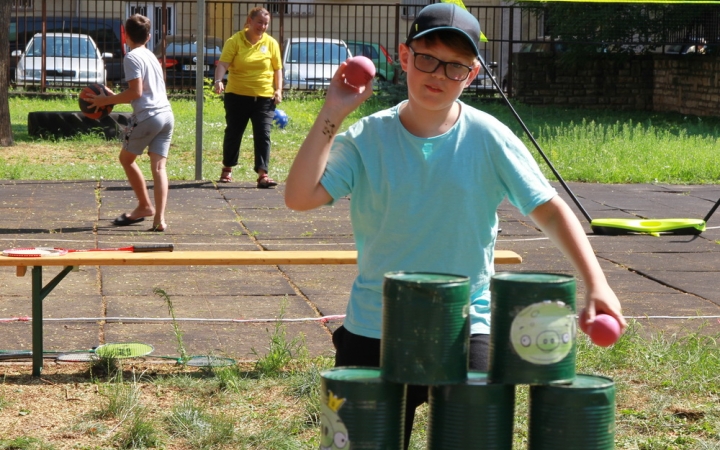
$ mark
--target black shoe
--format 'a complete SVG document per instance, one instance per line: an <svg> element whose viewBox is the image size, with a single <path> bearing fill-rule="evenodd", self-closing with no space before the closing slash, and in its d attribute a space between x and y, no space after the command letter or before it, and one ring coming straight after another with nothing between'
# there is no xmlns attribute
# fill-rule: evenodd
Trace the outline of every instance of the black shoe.
<svg viewBox="0 0 720 450"><path fill-rule="evenodd" d="M144 221L145 219L146 218L142 217L134 219L130 218L126 213L124 213L112 221L115 226L126 226L135 224Z"/></svg>

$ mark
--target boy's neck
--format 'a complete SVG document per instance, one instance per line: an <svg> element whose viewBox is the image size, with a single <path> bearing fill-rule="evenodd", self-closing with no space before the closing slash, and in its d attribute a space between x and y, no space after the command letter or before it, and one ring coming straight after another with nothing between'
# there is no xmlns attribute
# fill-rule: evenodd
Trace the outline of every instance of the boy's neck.
<svg viewBox="0 0 720 450"><path fill-rule="evenodd" d="M449 108L437 111L419 110L413 105L411 100L409 100L401 106L400 113L400 119L403 126L413 135L422 138L428 138L442 135L452 128L459 118L461 107L458 102L454 102Z"/></svg>
<svg viewBox="0 0 720 450"><path fill-rule="evenodd" d="M147 41L144 43L137 43L132 40L133 39L127 38L126 37L126 42L130 50L131 51L137 48L144 47Z"/></svg>

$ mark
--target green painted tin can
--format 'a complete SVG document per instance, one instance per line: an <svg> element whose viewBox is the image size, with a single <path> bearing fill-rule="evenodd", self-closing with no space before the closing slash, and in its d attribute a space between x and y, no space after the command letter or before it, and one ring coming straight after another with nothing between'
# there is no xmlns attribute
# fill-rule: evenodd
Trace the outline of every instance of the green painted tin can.
<svg viewBox="0 0 720 450"><path fill-rule="evenodd" d="M615 385L611 379L598 376L578 374L572 384L554 384L542 386L530 386L529 450L611 450L615 448Z"/></svg>
<svg viewBox="0 0 720 450"><path fill-rule="evenodd" d="M351 367L340 367L321 372L321 449L382 450L403 450L405 411L405 398L406 386L381 379L380 368Z"/></svg>
<svg viewBox="0 0 720 450"><path fill-rule="evenodd" d="M382 375L386 380L398 383L421 385L459 384L467 379L469 338L469 305L470 293L468 277L447 274L395 272L385 275L383 287L383 318L381 348L381 361Z"/></svg>
<svg viewBox="0 0 720 450"><path fill-rule="evenodd" d="M429 387L429 405L427 450L463 449L470 450L506 450L512 448L514 420L515 386L504 384L488 384L487 373L470 371L466 382L453 385L433 386Z"/></svg>
<svg viewBox="0 0 720 450"><path fill-rule="evenodd" d="M510 384L545 384L555 382L571 382L575 377L576 347L576 307L575 296L576 286L574 277L561 274L517 272L502 272L491 277L491 319L489 377L490 382Z"/></svg>

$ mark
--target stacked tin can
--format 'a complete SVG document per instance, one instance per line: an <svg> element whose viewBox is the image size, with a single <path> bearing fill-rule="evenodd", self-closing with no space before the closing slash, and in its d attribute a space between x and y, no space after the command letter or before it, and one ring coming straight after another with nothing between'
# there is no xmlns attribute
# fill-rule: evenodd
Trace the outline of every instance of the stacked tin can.
<svg viewBox="0 0 720 450"><path fill-rule="evenodd" d="M514 423L515 385L530 384L530 414L529 449L606 450L614 448L614 383L607 378L575 374L576 334L575 281L573 277L558 274L509 272L495 275L491 281L492 305L491 309L490 366L488 373L468 371L470 290L468 277L445 274L397 272L386 274L383 290L383 321L380 368L350 367L332 369L322 373L321 406L321 449L371 449L394 450L403 448L406 385L427 385L429 390L428 449L511 449Z"/></svg>
<svg viewBox="0 0 720 450"><path fill-rule="evenodd" d="M544 273L503 272L494 276L491 281L491 305L490 364L488 378L490 382L512 385L529 384L529 415L528 448L532 450L550 449L577 450L609 450L614 448L615 414L615 388L612 380L602 377L575 373L577 324L576 320L575 279L567 275Z"/></svg>

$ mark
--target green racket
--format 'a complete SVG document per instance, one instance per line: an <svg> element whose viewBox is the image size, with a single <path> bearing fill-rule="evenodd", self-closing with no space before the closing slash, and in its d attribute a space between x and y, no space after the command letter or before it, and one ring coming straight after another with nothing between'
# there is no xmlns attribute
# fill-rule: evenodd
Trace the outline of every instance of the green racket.
<svg viewBox="0 0 720 450"><path fill-rule="evenodd" d="M591 222L591 227L594 233L605 235L614 235L631 234L635 233L656 235L667 233L682 235L700 235L706 228L706 221L701 219L593 219Z"/></svg>
<svg viewBox="0 0 720 450"><path fill-rule="evenodd" d="M151 353L154 349L152 345L141 343L109 343L100 346L95 349L95 354L100 357L105 358L125 359L145 356Z"/></svg>

